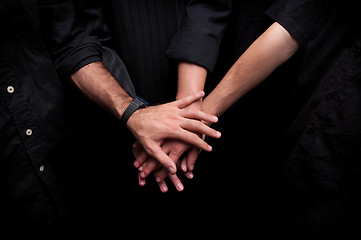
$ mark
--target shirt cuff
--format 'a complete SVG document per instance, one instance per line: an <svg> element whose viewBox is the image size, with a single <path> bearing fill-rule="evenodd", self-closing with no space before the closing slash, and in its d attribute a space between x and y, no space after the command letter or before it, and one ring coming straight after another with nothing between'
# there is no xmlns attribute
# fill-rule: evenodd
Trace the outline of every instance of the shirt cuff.
<svg viewBox="0 0 361 240"><path fill-rule="evenodd" d="M280 24L283 28L287 30L292 37L295 38L298 43L303 47L305 47L309 38L310 34L310 32L305 30L302 25L301 25L287 13L281 9L276 6L273 5L265 11L265 14L272 18L275 21Z"/></svg>
<svg viewBox="0 0 361 240"><path fill-rule="evenodd" d="M204 34L199 33L193 29L188 28L180 31L174 35L168 48L166 51L166 56L169 58L174 60L191 62L201 66L212 72L216 64L219 52L219 45L217 41L213 38Z"/></svg>
<svg viewBox="0 0 361 240"><path fill-rule="evenodd" d="M61 75L67 77L77 71L81 68L93 62L97 62L102 60L102 55L100 50L98 46L93 44L87 44L80 47L79 47L67 54L65 58L62 58L56 61L56 65Z"/></svg>

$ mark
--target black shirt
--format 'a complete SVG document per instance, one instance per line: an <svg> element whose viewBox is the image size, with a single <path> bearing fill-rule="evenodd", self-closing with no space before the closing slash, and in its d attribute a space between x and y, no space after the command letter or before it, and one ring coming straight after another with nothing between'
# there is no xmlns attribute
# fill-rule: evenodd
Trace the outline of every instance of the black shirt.
<svg viewBox="0 0 361 240"><path fill-rule="evenodd" d="M214 150L205 156L205 163L195 169L202 168L204 172L211 170L206 183L210 183L216 168L218 179L211 185L213 196L221 196L234 212L241 211L241 216L253 216L259 212L266 223L261 229L278 230L277 219L282 216L281 208L286 192L274 186L283 184L283 179L276 181L279 165L287 159L285 174L294 194L292 198L293 208L292 214L297 216L297 220L316 229L340 223L340 218L349 220L344 225L350 223L350 215L360 201L360 187L356 185L360 180L360 109L358 80L360 75L360 63L357 39L352 36L351 32L359 32L358 22L344 16L356 16L355 12L335 7L335 1L296 1L277 1L267 12L268 16L283 25L302 46L301 50L291 59L277 70L259 86L233 106L220 118L222 138L217 140L224 145L214 145ZM190 60L205 67L212 72L219 81L247 47L269 26L266 17L258 12L270 2L264 1L253 9L251 1L207 1L195 0L189 2L185 19L180 30L173 39L167 53L169 57L179 60ZM290 225L282 224L275 236L279 237L282 232L293 233L285 239L296 239L300 234L287 230ZM220 166L218 161L228 157L239 174L233 174L228 165ZM215 167L208 168L214 158ZM282 146L278 141L283 136ZM201 160L197 160L197 165L202 164ZM227 184L219 184L220 179ZM331 232L326 236L331 236L335 231ZM218 188L227 189L221 192ZM278 155L278 149L283 153ZM275 209L273 216L271 208ZM211 90L215 85L211 83ZM259 227L260 222L254 224Z"/></svg>
<svg viewBox="0 0 361 240"><path fill-rule="evenodd" d="M177 65L171 62L166 58L165 53L172 36L176 31L183 8L183 0L168 1L164 0L116 1L111 0L107 1L90 0L88 1L77 1L76 4L79 8L79 18L92 35L96 36L101 40L103 47L111 49L113 58L120 58L124 65L126 73L115 77L118 81L122 78L127 78L129 83L131 81L137 94L152 104L157 104L172 101L175 99L177 83ZM118 64L110 62L109 66L117 66Z"/></svg>
<svg viewBox="0 0 361 240"><path fill-rule="evenodd" d="M300 51L302 55L294 88L293 95L289 110L293 117L288 130L284 137L283 151L287 159L284 171L286 179L290 187L291 209L302 232L316 239L346 239L356 233L358 221L355 221L360 213L361 191L361 95L360 91L361 73L361 56L360 52L361 42L359 31L361 26L353 7L349 2L333 1L298 0L296 1L277 1L272 7L267 10L267 14L284 27L302 46Z"/></svg>
<svg viewBox="0 0 361 240"><path fill-rule="evenodd" d="M0 49L0 149L1 174L0 189L2 198L6 202L1 204L1 218L8 223L50 223L55 222L64 216L66 208L65 200L62 187L58 180L53 166L56 162L62 160L59 156L60 148L67 129L64 106L64 88L58 74L67 81L72 73L86 64L101 60L101 55L98 43L75 25L73 10L71 1L19 1L1 1L0 8L0 26L2 34Z"/></svg>
<svg viewBox="0 0 361 240"><path fill-rule="evenodd" d="M276 71L263 83L236 103L221 116L218 123L211 125L222 132L222 137L218 139L206 139L214 149L209 153L201 152L196 163L194 174L195 178L187 189L194 188L193 195L200 199L208 202L207 206L212 205L212 212L217 212L222 219L221 223L214 218L201 219L211 225L216 223L218 229L226 230L230 234L238 234L240 229L244 235L250 235L260 239L273 236L282 240L283 231L287 228L283 223L283 200L279 182L280 174L278 159L270 160L283 126L283 118L285 112L281 111L284 104L284 88L290 82L286 75L291 69L288 64L286 70ZM205 67L208 71L205 87L206 94L210 93L236 61L242 54L274 21L263 13L275 1L267 0L230 1L226 0L187 0L186 11L181 22L180 28L174 36L166 53L169 59L189 61ZM228 216L235 215L243 223L241 227ZM209 209L205 207L204 212L208 213Z"/></svg>

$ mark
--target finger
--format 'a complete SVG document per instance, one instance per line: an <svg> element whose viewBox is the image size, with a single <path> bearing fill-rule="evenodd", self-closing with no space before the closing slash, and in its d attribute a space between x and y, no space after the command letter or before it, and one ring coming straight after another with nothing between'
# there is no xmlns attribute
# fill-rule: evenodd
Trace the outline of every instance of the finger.
<svg viewBox="0 0 361 240"><path fill-rule="evenodd" d="M203 112L203 111L191 109L183 109L180 111L180 115L185 118L194 119L202 121L210 122L211 123L215 123L218 121L218 117L214 115Z"/></svg>
<svg viewBox="0 0 361 240"><path fill-rule="evenodd" d="M137 141L136 140L133 144L132 149L133 147L133 153L134 157L137 157L136 154L141 152L143 149L142 145Z"/></svg>
<svg viewBox="0 0 361 240"><path fill-rule="evenodd" d="M151 144L151 145L145 148L150 155L152 156L161 163L161 165L167 169L171 174L175 174L177 169L175 164L171 158L166 154L163 151L160 146L154 143Z"/></svg>
<svg viewBox="0 0 361 240"><path fill-rule="evenodd" d="M186 171L188 172L183 172L184 175L189 179L193 179L194 176L192 172L190 171Z"/></svg>
<svg viewBox="0 0 361 240"><path fill-rule="evenodd" d="M173 133L173 138L176 138L195 146L205 151L210 152L212 149L212 147L207 143L203 140L197 135L196 134L186 130L182 129L181 129L178 131Z"/></svg>
<svg viewBox="0 0 361 240"><path fill-rule="evenodd" d="M181 127L187 130L192 132L196 132L207 135L207 136L215 138L219 138L221 137L221 133L208 126L201 122L196 120L186 119L181 123Z"/></svg>
<svg viewBox="0 0 361 240"><path fill-rule="evenodd" d="M183 172L187 172L187 159L188 153L181 161L181 169Z"/></svg>
<svg viewBox="0 0 361 240"><path fill-rule="evenodd" d="M176 174L174 175L168 174L168 176L175 187L178 191L183 191L184 189L184 187L182 183Z"/></svg>
<svg viewBox="0 0 361 240"><path fill-rule="evenodd" d="M200 152L201 151L197 148L195 148L193 147L189 152L187 156L186 162L187 166L187 170L189 171L193 171L194 170L194 166Z"/></svg>
<svg viewBox="0 0 361 240"><path fill-rule="evenodd" d="M154 173L155 178L157 183L163 182L168 175L170 173L164 168L161 169L155 172ZM186 171L188 172L183 172L183 173L187 178L192 179L193 177L193 173L190 171Z"/></svg>
<svg viewBox="0 0 361 240"><path fill-rule="evenodd" d="M144 149L141 153L139 153L134 162L135 163L133 163L136 168L138 168L143 165L150 156L149 155Z"/></svg>
<svg viewBox="0 0 361 240"><path fill-rule="evenodd" d="M139 154L143 151L144 151L143 147L141 145L137 140L133 145L132 149L133 155L136 159L137 158Z"/></svg>
<svg viewBox="0 0 361 240"><path fill-rule="evenodd" d="M162 166L159 162L154 159L149 160L146 162L151 162L154 164L147 164L145 168L142 168L146 163L145 162L141 168L139 169L144 172L140 173L142 177L147 177L153 171L157 182L159 182L163 181L166 177L168 173L168 172L165 168L161 168ZM189 146L182 142L182 145L178 144L177 143L176 141L172 140L168 140L162 145L162 149L164 153L168 154L169 157L177 164L179 158L188 147Z"/></svg>
<svg viewBox="0 0 361 240"><path fill-rule="evenodd" d="M192 179L194 177L192 172L187 169L187 164L189 152L185 155L185 156L181 161L181 165L180 167L183 173L188 179Z"/></svg>
<svg viewBox="0 0 361 240"><path fill-rule="evenodd" d="M138 173L138 182L140 186L144 186L146 182L145 183L145 178L143 178L141 177L139 171Z"/></svg>
<svg viewBox="0 0 361 240"><path fill-rule="evenodd" d="M185 145L181 148L171 149L169 153L169 157L173 160L174 163L178 163L179 159L182 155L189 147L188 143L187 145Z"/></svg>
<svg viewBox="0 0 361 240"><path fill-rule="evenodd" d="M162 193L163 192L164 193L168 191L168 188L166 182L164 180L160 182L159 181L158 185Z"/></svg>
<svg viewBox="0 0 361 240"><path fill-rule="evenodd" d="M152 158L151 158L148 160L139 168L137 169L140 171L141 177L146 178L149 174L162 166L156 159Z"/></svg>
<svg viewBox="0 0 361 240"><path fill-rule="evenodd" d="M154 172L154 175L157 183L159 183L163 182L169 173L167 169L163 168L159 169L159 170Z"/></svg>
<svg viewBox="0 0 361 240"><path fill-rule="evenodd" d="M178 100L174 102L178 108L183 108L202 98L205 94L203 91L200 91L200 92L193 94L184 98Z"/></svg>

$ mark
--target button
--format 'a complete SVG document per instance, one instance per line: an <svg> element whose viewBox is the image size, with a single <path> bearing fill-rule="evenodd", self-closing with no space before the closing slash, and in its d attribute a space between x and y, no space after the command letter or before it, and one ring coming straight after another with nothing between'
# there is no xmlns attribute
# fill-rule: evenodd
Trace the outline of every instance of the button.
<svg viewBox="0 0 361 240"><path fill-rule="evenodd" d="M32 134L32 130L31 129L27 129L26 131L26 135L29 136L33 135Z"/></svg>
<svg viewBox="0 0 361 240"><path fill-rule="evenodd" d="M44 170L44 165L41 165L39 169L40 172L43 172Z"/></svg>
<svg viewBox="0 0 361 240"><path fill-rule="evenodd" d="M8 86L7 89L8 93L13 93L14 91L14 87L12 86Z"/></svg>
<svg viewBox="0 0 361 240"><path fill-rule="evenodd" d="M331 92L327 95L327 99L330 100L334 99L335 96L335 92Z"/></svg>

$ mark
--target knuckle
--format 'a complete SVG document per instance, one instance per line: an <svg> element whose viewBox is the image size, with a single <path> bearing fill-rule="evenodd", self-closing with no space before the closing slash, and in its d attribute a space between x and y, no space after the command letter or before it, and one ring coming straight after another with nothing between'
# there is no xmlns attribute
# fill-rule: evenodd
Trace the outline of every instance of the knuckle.
<svg viewBox="0 0 361 240"><path fill-rule="evenodd" d="M172 153L177 154L181 154L183 152L183 148L182 145L178 144L175 144L172 149Z"/></svg>
<svg viewBox="0 0 361 240"><path fill-rule="evenodd" d="M153 154L154 153L154 149L150 146L149 145L145 145L144 148L146 151L147 152L150 154Z"/></svg>
<svg viewBox="0 0 361 240"><path fill-rule="evenodd" d="M175 156L178 157L182 154L182 151L178 149L175 149L171 150L171 153L169 153Z"/></svg>
<svg viewBox="0 0 361 240"><path fill-rule="evenodd" d="M199 121L195 121L191 124L193 124L194 129L198 131L203 132L205 131L204 126L204 124Z"/></svg>
<svg viewBox="0 0 361 240"><path fill-rule="evenodd" d="M194 143L199 143L200 141L199 142L200 138L198 136L192 133L191 132L190 137L191 141Z"/></svg>

